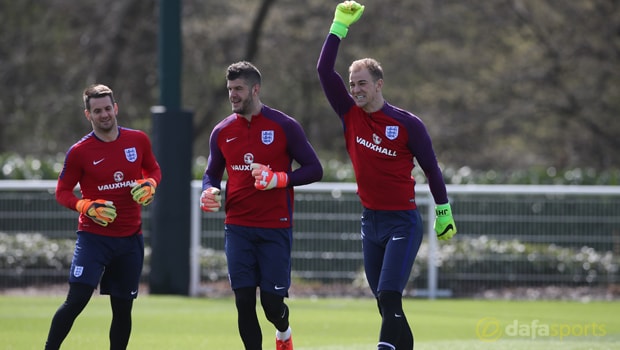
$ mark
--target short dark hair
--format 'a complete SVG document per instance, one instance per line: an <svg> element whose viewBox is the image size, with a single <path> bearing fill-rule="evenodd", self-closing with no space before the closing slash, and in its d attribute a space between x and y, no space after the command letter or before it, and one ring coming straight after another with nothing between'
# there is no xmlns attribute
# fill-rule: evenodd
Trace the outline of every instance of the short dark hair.
<svg viewBox="0 0 620 350"><path fill-rule="evenodd" d="M83 99L86 110L90 111L90 98L99 98L109 96L113 105L115 102L112 89L105 85L101 84L93 84L85 89L83 95Z"/></svg>
<svg viewBox="0 0 620 350"><path fill-rule="evenodd" d="M242 79L247 82L249 86L260 85L261 83L261 74L259 70L251 63L246 61L242 61L231 64L227 69L226 78L229 81L238 79Z"/></svg>

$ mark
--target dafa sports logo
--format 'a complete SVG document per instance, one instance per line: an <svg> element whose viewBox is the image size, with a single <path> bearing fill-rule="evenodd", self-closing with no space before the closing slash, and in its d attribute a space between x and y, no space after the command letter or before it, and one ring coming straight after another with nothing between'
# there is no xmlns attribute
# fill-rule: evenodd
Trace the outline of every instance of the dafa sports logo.
<svg viewBox="0 0 620 350"><path fill-rule="evenodd" d="M479 320L476 325L476 337L482 341L489 342L493 342L503 338L524 338L528 339L549 338L557 338L561 340L568 337L602 337L608 334L605 325L595 322L579 324L557 323L543 323L536 319L531 321L512 320L511 322L501 322L497 319L493 317L486 317Z"/></svg>

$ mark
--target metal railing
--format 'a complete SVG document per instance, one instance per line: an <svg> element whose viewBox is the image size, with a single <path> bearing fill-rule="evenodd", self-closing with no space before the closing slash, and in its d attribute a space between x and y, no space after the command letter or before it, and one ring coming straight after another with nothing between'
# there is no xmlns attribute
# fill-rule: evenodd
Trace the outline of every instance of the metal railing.
<svg viewBox="0 0 620 350"><path fill-rule="evenodd" d="M620 262L620 187L590 186L448 185L448 191L459 233L450 241L437 242L432 228L433 206L427 185L418 185L416 189L418 205L424 220L426 236L418 255L407 291L411 295L433 298L454 295L458 296L488 288L543 285L608 286L618 283L618 266ZM77 221L77 214L57 204L54 195L56 180L24 181L2 180L0 184L0 288L66 282ZM361 284L365 283L359 233L361 208L353 183L317 183L296 188L294 223L293 268L294 286L306 283L331 284ZM192 197L190 265L190 293L196 296L208 293L210 285L227 280L224 252L223 212L204 214L199 210L200 181L191 181ZM149 272L149 206L143 212L147 258L144 271L146 280Z"/></svg>

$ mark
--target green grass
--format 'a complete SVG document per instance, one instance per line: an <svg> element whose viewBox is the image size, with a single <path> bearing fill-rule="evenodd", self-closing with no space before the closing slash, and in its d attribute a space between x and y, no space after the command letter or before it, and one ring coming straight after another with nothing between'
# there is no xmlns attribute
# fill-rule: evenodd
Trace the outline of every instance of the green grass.
<svg viewBox="0 0 620 350"><path fill-rule="evenodd" d="M620 349L620 302L592 302L588 303L540 301L532 302L520 301L442 300L406 299L404 307L415 333L416 350L503 349L551 350ZM134 305L134 324L129 349L171 350L204 349L243 349L236 327L236 315L232 298L213 299L147 295L139 297ZM287 301L291 310L291 320L296 350L367 350L376 348L380 320L374 299L324 299L294 298ZM59 296L0 296L0 349L38 350L43 348L51 317L64 298ZM110 314L107 296L95 296L77 320L63 346L63 350L108 350L107 336ZM264 337L264 349L274 349L274 328L264 320L264 315L259 311Z"/></svg>

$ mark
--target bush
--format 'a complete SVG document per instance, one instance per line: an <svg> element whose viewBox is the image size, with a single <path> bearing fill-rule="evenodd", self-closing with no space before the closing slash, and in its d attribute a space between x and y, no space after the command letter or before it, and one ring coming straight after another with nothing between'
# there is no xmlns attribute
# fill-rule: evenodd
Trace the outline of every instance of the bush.
<svg viewBox="0 0 620 350"><path fill-rule="evenodd" d="M514 184L569 185L620 185L620 169L607 169L601 172L591 168L556 169L552 167L544 168L534 168L520 171L478 170L467 167L455 168L447 166L442 168L444 180L447 184ZM56 179L63 166L65 154L58 154L54 156L35 157L30 155L24 156L13 154L0 154L0 160L3 165L0 174L0 179ZM324 170L323 182L354 182L355 178L350 161L342 161L335 159L321 159ZM207 159L201 155L193 159L192 170L193 179L201 179L207 164ZM425 183L426 179L420 167L416 166L412 172L418 183Z"/></svg>
<svg viewBox="0 0 620 350"><path fill-rule="evenodd" d="M60 283L66 282L73 256L75 239L50 239L41 234L8 234L0 232L0 288L15 287L21 287L29 285ZM202 273L211 281L226 279L227 275L227 267L224 253L202 247L199 253ZM148 275L151 252L150 247L145 247L145 260L143 272Z"/></svg>
<svg viewBox="0 0 620 350"><path fill-rule="evenodd" d="M505 240L489 239L485 236L442 242L439 246L437 261L439 266L441 279L448 279L457 283L463 283L463 276L472 275L484 280L503 284L525 285L529 281L538 279L549 284L556 281L581 285L591 285L602 284L617 275L620 265L620 258L611 251L602 252L586 246L579 248L569 248L551 244L525 244L515 240ZM1 287L9 287L41 283L50 283L51 277L56 276L57 282L64 282L70 267L74 246L74 240L64 239L50 239L40 234L10 234L0 233L0 280L4 280ZM211 281L223 280L227 274L224 252L203 248L200 253L201 273ZM412 280L418 283L426 278L428 267L428 246L425 242L421 247L412 274ZM150 253L148 247L145 251L145 272L147 272ZM553 276L554 281L548 281L549 276Z"/></svg>
<svg viewBox="0 0 620 350"><path fill-rule="evenodd" d="M487 236L483 235L477 237L461 239L440 243L437 259L440 279L454 284L448 286L456 291L474 288L539 285L603 285L618 282L614 280L620 268L620 257L610 251L598 251L591 247L572 248L559 246L555 244L523 243L517 240L505 240L491 239ZM428 267L428 245L423 243L418 254L412 275L414 282L418 283L426 278Z"/></svg>

